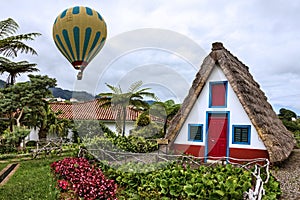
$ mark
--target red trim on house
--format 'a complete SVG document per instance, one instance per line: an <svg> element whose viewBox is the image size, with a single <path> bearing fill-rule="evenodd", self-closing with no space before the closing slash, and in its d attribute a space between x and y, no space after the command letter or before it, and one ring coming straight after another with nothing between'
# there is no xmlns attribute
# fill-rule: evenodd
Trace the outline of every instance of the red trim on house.
<svg viewBox="0 0 300 200"><path fill-rule="evenodd" d="M192 155L198 157L204 157L205 151L205 147L203 146L197 145L193 145L177 144L173 144L172 149L173 151L174 149L175 153L180 154L185 154Z"/></svg>
<svg viewBox="0 0 300 200"><path fill-rule="evenodd" d="M229 157L239 159L250 159L261 158L265 158L269 159L269 156L267 150L253 149L234 148L230 148L229 150L230 154ZM205 155L205 146L198 145L178 144L173 144L172 149L176 154L187 154L192 155L198 157L204 157ZM242 163L235 160L230 160L231 162Z"/></svg>
<svg viewBox="0 0 300 200"><path fill-rule="evenodd" d="M233 148L230 148L229 151L229 157L241 159L246 159L263 158L269 158L269 156L267 150L253 149L234 148Z"/></svg>

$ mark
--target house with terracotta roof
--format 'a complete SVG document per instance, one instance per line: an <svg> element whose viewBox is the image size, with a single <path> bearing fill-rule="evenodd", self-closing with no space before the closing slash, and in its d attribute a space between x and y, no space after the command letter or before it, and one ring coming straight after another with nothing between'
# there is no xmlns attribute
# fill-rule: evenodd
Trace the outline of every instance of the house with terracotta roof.
<svg viewBox="0 0 300 200"><path fill-rule="evenodd" d="M114 132L116 132L116 121L118 112L112 107L102 107L97 99L91 101L81 102L68 103L54 102L49 104L52 110L56 112L60 111L62 113L57 117L61 118L73 120L95 120L103 122L106 126ZM131 107L127 107L126 114L126 130L125 128L126 134L124 135L129 135L130 130L134 128L135 121L136 121L140 113Z"/></svg>
<svg viewBox="0 0 300 200"><path fill-rule="evenodd" d="M168 146L169 150L181 153L191 154L198 157L203 157L211 159L226 158L246 159L267 158L273 163L282 161L288 158L295 145L295 140L291 132L289 132L273 110L264 93L249 71L249 68L240 61L233 54L223 47L222 43L217 42L212 44L212 50L209 55L205 58L201 67L195 78L187 96L184 101L180 110L171 122L166 137L169 141Z"/></svg>
<svg viewBox="0 0 300 200"><path fill-rule="evenodd" d="M95 120L103 122L108 128L114 132L117 132L116 127L117 111L112 107L101 107L99 101L96 99L84 102L53 102L49 103L52 111L57 112L62 112L58 117L64 119L68 119L76 121L87 120ZM126 118L126 124L125 135L129 135L130 130L134 128L135 121L136 121L140 113L131 107L127 107ZM38 140L38 130L33 129L30 134L27 140Z"/></svg>

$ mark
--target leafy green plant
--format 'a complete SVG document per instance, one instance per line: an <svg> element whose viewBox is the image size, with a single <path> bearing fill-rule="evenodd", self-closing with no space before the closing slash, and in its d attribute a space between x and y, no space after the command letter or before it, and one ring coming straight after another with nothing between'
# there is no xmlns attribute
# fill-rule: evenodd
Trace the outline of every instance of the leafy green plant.
<svg viewBox="0 0 300 200"><path fill-rule="evenodd" d="M230 165L222 166L224 165L192 167L184 161L185 162L176 162L147 164L137 163L128 163L117 168L104 163L100 164L103 171L107 176L115 180L120 187L118 194L119 198L130 199L241 199L244 193L252 187L252 176L250 171ZM266 186L266 194L265 199L276 199L280 193L279 183L271 177L269 182Z"/></svg>
<svg viewBox="0 0 300 200"><path fill-rule="evenodd" d="M28 129L24 127L19 127L15 126L12 132L9 130L8 129L4 131L4 135L3 133L2 138L5 144L15 148L19 146L22 140L23 139L30 133L30 129Z"/></svg>

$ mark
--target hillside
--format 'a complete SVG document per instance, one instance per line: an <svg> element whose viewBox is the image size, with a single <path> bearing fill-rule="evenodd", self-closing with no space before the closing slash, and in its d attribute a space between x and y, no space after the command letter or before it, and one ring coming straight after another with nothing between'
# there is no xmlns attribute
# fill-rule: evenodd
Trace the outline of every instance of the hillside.
<svg viewBox="0 0 300 200"><path fill-rule="evenodd" d="M50 90L55 98L60 98L58 97L68 100L70 100L70 98L74 98L80 101L82 101L91 100L95 98L93 95L83 91L75 91L65 90L60 88L54 87L56 88L50 88ZM0 80L0 88L4 88L6 84L6 82L2 80Z"/></svg>
<svg viewBox="0 0 300 200"><path fill-rule="evenodd" d="M95 98L94 96L84 91L75 91L65 90L60 88L54 87L56 88L50 88L50 90L55 98L59 98L59 97L64 99L69 100L72 98L74 98L80 101L84 101L91 100Z"/></svg>

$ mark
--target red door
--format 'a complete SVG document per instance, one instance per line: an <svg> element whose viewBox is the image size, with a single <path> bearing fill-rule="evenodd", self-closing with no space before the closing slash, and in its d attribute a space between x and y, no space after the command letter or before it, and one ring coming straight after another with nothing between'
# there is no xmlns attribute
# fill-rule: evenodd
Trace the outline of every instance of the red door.
<svg viewBox="0 0 300 200"><path fill-rule="evenodd" d="M208 156L215 157L224 157L226 156L227 142L227 133L228 123L227 114L218 114L212 113L214 114L209 114L208 119Z"/></svg>

